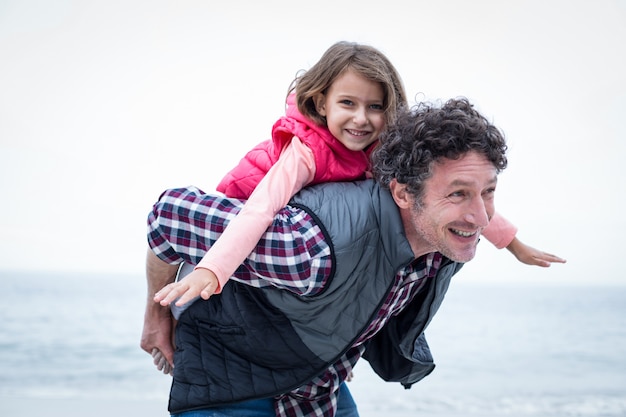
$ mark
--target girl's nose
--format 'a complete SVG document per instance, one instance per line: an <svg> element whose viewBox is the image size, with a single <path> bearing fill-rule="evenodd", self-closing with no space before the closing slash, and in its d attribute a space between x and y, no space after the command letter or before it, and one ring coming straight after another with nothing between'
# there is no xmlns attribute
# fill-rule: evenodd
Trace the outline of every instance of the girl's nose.
<svg viewBox="0 0 626 417"><path fill-rule="evenodd" d="M367 117L366 112L364 109L358 108L360 109L355 110L353 117L353 122L357 125L363 125L367 123Z"/></svg>

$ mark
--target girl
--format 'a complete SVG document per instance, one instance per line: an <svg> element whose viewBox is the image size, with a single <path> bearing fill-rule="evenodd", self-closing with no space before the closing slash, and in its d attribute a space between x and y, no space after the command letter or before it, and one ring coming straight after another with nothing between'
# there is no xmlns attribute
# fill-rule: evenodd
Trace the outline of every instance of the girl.
<svg viewBox="0 0 626 417"><path fill-rule="evenodd" d="M330 47L310 70L296 77L289 89L286 114L273 125L272 139L262 142L246 155L234 169L228 173L218 186L218 190L228 196L247 200L242 210L193 270L185 279L166 286L154 296L154 300L164 306L176 301L174 306L182 306L199 295L204 299L219 293L230 277L257 244L263 233L271 223L277 211L286 205L293 195L305 186L330 181L352 181L366 178L369 165L369 156L381 133L389 123L393 123L398 111L408 105L401 79L391 62L378 50L369 46L347 42L338 42ZM561 258L539 251L520 242L515 236L517 229L502 217L496 214L483 235L499 248L506 247L522 262L531 265L548 266L553 262L564 262ZM175 264L181 260L168 260Z"/></svg>

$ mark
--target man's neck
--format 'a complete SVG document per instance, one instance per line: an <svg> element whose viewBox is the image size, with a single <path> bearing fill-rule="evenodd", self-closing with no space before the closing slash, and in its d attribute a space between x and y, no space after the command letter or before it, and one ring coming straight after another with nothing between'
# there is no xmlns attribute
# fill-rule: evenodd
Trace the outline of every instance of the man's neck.
<svg viewBox="0 0 626 417"><path fill-rule="evenodd" d="M429 253L435 252L437 250L424 239L422 235L417 232L411 218L410 210L401 208L399 209L402 222L404 227L405 235L409 243L414 255L414 258L417 259Z"/></svg>

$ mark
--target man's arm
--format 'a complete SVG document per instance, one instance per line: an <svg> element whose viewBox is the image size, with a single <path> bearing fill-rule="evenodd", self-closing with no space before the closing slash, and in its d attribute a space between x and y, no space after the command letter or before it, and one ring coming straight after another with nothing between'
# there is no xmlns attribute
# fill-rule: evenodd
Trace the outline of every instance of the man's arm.
<svg viewBox="0 0 626 417"><path fill-rule="evenodd" d="M314 295L323 289L332 269L332 259L330 247L319 226L315 224L313 217L300 208L287 206L280 211L255 248L231 278L250 286L259 287L273 286L287 290L299 295ZM170 264L185 262L196 265L243 206L242 201L225 197L219 194L206 194L193 187L165 190L149 215L148 243L156 255ZM161 304L168 304L186 291L185 279L174 283L172 278L161 281L166 288L167 298L157 297Z"/></svg>
<svg viewBox="0 0 626 417"><path fill-rule="evenodd" d="M149 248L146 258L147 292L146 308L144 318L144 322L140 345L142 349L151 354L158 368L165 373L170 373L173 366L173 355L174 351L172 339L172 334L173 318L168 306L162 306L153 299L156 292L164 286L174 281L178 269L178 265L170 265L159 259Z"/></svg>
<svg viewBox="0 0 626 417"><path fill-rule="evenodd" d="M158 293L155 299L165 305L175 300L178 307L200 295L205 300L214 294L218 294L245 259L254 250L279 211L286 206L293 195L313 179L315 172L315 161L311 150L295 136L284 150L279 159L260 182L237 216L230 221L221 235L190 274L176 287L167 287ZM168 297L169 291L175 289L176 293Z"/></svg>

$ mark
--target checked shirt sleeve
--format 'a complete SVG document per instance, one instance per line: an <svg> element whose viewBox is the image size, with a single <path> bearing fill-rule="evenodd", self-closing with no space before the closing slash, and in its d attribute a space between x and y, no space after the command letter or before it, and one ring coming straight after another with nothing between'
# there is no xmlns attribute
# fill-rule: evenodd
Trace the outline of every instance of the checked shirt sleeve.
<svg viewBox="0 0 626 417"><path fill-rule="evenodd" d="M315 173L315 162L312 151L295 136L284 148L279 158L261 180L247 200L238 215L230 223L219 239L211 248L196 267L210 269L218 277L219 285L215 293L219 293L238 267L255 247L278 212L287 205L292 196L313 180Z"/></svg>
<svg viewBox="0 0 626 417"><path fill-rule="evenodd" d="M329 276L331 269L330 248L323 238L321 231L310 216L302 210L287 206L279 212L255 249L236 270L231 279L257 287L274 286L303 295L313 295L321 290ZM196 265L225 229L229 221L236 217L245 202L227 198L220 194L206 194L194 187L165 190L154 207L148 218L148 242L150 247L159 258L170 264L186 262Z"/></svg>

